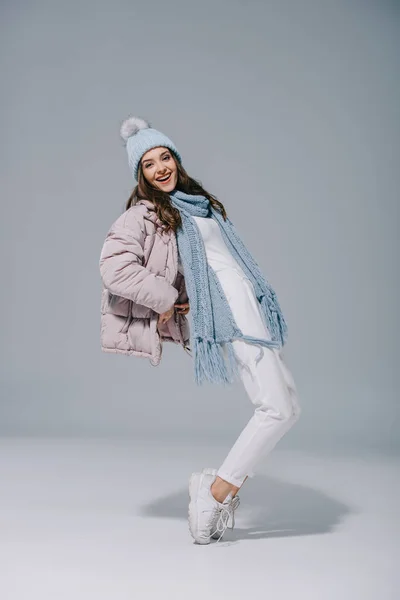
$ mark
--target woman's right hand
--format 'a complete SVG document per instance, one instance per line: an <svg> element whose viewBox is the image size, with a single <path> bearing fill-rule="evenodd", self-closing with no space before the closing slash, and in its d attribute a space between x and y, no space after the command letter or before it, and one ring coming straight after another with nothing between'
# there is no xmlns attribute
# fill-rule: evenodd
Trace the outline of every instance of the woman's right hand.
<svg viewBox="0 0 400 600"><path fill-rule="evenodd" d="M159 314L158 321L158 325L161 325L168 321L173 315L174 314L175 306L174 304L170 309L163 313Z"/></svg>

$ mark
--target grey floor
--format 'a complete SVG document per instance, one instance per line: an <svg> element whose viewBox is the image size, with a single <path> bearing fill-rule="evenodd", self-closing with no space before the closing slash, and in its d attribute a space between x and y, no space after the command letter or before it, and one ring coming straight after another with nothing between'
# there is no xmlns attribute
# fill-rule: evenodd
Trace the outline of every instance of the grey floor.
<svg viewBox="0 0 400 600"><path fill-rule="evenodd" d="M187 482L191 472L204 466L217 466L227 448L193 443L187 445L129 441L2 439L0 445L0 595L3 600L47 599L90 600L166 599L231 598L346 600L386 600L399 597L395 591L400 588L398 569L399 543L399 461L395 458L317 455L274 449L257 477L246 482L241 492L241 505L237 512L236 528L226 534L226 542L204 546L194 545L187 528Z"/></svg>

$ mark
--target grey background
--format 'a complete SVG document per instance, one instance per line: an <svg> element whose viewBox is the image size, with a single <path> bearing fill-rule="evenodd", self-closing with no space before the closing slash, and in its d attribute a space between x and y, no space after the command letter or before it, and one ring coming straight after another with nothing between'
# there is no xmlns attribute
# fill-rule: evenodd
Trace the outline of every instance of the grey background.
<svg viewBox="0 0 400 600"><path fill-rule="evenodd" d="M277 293L290 329L285 356L295 378L303 409L302 419L280 445L306 449L349 448L399 451L396 421L399 412L395 375L398 359L399 60L399 2L284 1L268 2L226 0L129 2L74 1L2 2L0 24L2 102L1 114L1 376L0 435L131 436L150 439L232 440L250 416L253 408L241 387L195 387L190 359L179 346L165 345L161 366L154 368L145 360L103 354L100 349L100 280L98 261L106 231L121 212L134 184L119 135L120 122L130 114L143 116L176 141L188 172L221 200Z"/></svg>

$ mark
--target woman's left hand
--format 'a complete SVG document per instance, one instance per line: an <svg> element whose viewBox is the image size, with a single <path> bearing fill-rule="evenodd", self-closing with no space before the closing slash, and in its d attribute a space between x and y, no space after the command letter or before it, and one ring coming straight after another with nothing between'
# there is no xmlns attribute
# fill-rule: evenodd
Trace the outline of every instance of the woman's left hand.
<svg viewBox="0 0 400 600"><path fill-rule="evenodd" d="M184 303L182 304L176 304L174 305L177 310L177 313L186 315L189 311L190 310L189 303Z"/></svg>

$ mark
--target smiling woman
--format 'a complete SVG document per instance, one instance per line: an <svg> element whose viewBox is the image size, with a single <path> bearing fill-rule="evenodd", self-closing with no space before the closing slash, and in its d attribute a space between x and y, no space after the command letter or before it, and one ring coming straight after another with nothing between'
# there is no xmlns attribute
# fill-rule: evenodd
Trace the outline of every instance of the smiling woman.
<svg viewBox="0 0 400 600"><path fill-rule="evenodd" d="M172 140L139 117L131 117L122 123L121 136L126 142L129 164L137 184L128 201L125 212L111 227L101 254L100 268L105 289L103 308L103 338L109 350L150 357L154 366L160 363L162 342L169 339L190 350L196 382L232 383L238 375L256 410L219 468L207 468L192 474L189 483L189 530L196 543L209 544L212 539L221 539L228 524L240 502L237 492L247 478L254 476L254 468L298 419L300 411L295 384L280 352L287 336L287 327L275 293L228 217L223 205L185 171L180 154ZM107 304L109 292L123 299L119 303ZM190 328L185 316L190 308L192 318Z"/></svg>

